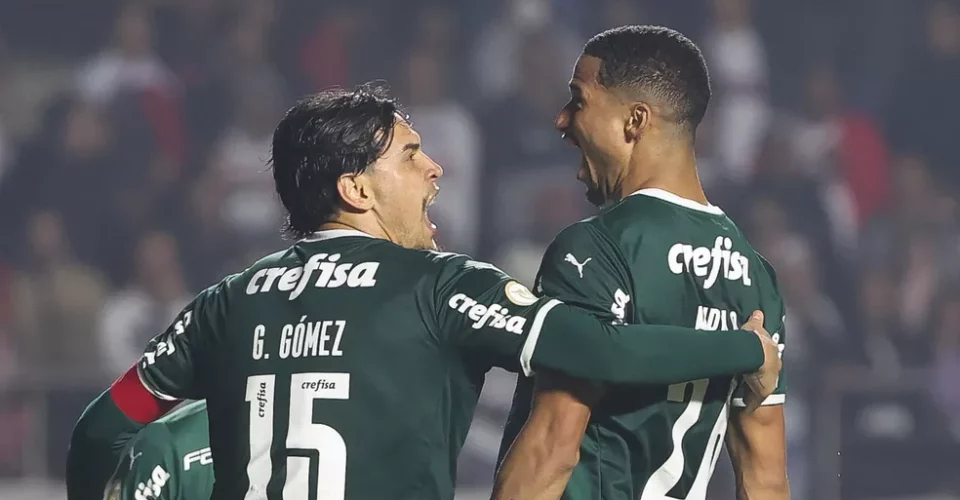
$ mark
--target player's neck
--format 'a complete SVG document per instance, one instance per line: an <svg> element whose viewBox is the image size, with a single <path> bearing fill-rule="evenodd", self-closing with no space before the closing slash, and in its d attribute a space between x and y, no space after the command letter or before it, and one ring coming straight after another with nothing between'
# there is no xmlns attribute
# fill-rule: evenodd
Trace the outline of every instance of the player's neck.
<svg viewBox="0 0 960 500"><path fill-rule="evenodd" d="M697 170L695 154L691 150L681 149L674 149L667 151L661 150L642 159L637 158L639 164L646 167L632 166L628 169L629 173L621 184L619 194L621 199L643 189L659 189L683 198L707 205L709 204L701 184Z"/></svg>
<svg viewBox="0 0 960 500"><path fill-rule="evenodd" d="M390 240L379 224L372 223L368 223L361 218L350 218L342 217L322 224L317 231L336 230L352 230L361 232L377 238Z"/></svg>

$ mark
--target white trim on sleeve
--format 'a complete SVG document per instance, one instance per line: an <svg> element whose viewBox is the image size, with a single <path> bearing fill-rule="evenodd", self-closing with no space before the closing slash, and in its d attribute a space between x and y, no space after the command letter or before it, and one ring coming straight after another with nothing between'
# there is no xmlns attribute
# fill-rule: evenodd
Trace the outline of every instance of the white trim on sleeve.
<svg viewBox="0 0 960 500"><path fill-rule="evenodd" d="M783 405L785 402L785 394L772 394L765 399L761 404L761 406L766 406ZM733 398L732 403L733 407L744 407L746 406L743 398Z"/></svg>
<svg viewBox="0 0 960 500"><path fill-rule="evenodd" d="M547 315L551 309L563 303L558 300L550 299L537 311L529 333L522 348L520 356L520 365L525 376L531 376L535 373L531 366L532 359L543 324Z"/></svg>
<svg viewBox="0 0 960 500"><path fill-rule="evenodd" d="M157 398L161 400L168 401L177 401L181 398L177 398L168 395L157 389L153 387L144 379L141 366L139 362L137 365L137 372L138 378L142 386L152 395Z"/></svg>

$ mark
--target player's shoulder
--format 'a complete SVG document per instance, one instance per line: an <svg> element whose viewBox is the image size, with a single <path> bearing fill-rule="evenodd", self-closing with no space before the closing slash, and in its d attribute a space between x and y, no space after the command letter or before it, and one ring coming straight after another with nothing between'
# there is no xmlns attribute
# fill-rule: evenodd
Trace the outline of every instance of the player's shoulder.
<svg viewBox="0 0 960 500"><path fill-rule="evenodd" d="M200 400L185 404L153 423L164 426L171 434L176 435L184 431L199 428L206 430L207 426L207 404L205 400Z"/></svg>
<svg viewBox="0 0 960 500"><path fill-rule="evenodd" d="M497 279L509 279L508 275L498 267L488 262L478 260L467 254L433 251L426 251L424 257L428 265L429 272L436 276L436 282L441 286L446 282L458 279L466 275L475 275L480 274L493 276Z"/></svg>
<svg viewBox="0 0 960 500"><path fill-rule="evenodd" d="M769 300L777 304L780 315L785 314L783 300L778 283L777 274L773 265L758 251L751 247L754 253L756 261L761 265L757 269L757 275L753 279L760 283L761 293Z"/></svg>
<svg viewBox="0 0 960 500"><path fill-rule="evenodd" d="M128 443L124 454L121 458L121 465L124 470L135 471L158 464L165 463L174 453L174 435L166 422L158 420L148 424L138 431L135 437Z"/></svg>
<svg viewBox="0 0 960 500"><path fill-rule="evenodd" d="M675 210L668 204L647 196L630 196L602 209L598 214L569 225L554 238L552 246L558 249L568 248L575 249L603 248L617 250L625 242L632 242L645 235L656 234L663 226L663 219L674 216Z"/></svg>
<svg viewBox="0 0 960 500"><path fill-rule="evenodd" d="M613 239L602 213L571 224L559 232L552 242L552 246L558 249L567 249L572 250L611 246L616 245Z"/></svg>

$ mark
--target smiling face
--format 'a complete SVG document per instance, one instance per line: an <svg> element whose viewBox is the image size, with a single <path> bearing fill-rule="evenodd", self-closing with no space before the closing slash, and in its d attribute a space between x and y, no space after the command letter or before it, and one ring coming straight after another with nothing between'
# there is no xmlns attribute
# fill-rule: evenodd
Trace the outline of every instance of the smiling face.
<svg viewBox="0 0 960 500"><path fill-rule="evenodd" d="M587 186L587 200L599 207L612 200L618 182L631 157L632 143L626 131L631 106L624 101L614 92L605 88L598 83L598 77L602 62L599 58L582 54L576 64L573 75L569 83L571 98L556 118L555 126L564 138L580 149L583 157L576 178Z"/></svg>
<svg viewBox="0 0 960 500"><path fill-rule="evenodd" d="M422 151L420 135L405 121L399 119L393 129L393 136L390 145L377 161L359 177L370 190L369 210L376 216L378 223L391 241L406 248L423 249L436 249L434 238L437 227L429 220L428 208L434 202L439 190L436 182L443 173L443 169Z"/></svg>

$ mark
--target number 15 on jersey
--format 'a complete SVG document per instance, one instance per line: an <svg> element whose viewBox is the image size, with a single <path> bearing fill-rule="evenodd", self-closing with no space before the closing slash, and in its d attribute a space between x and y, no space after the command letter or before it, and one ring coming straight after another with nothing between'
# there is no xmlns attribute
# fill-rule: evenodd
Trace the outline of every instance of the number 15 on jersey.
<svg viewBox="0 0 960 500"><path fill-rule="evenodd" d="M288 428L285 440L286 456L286 477L283 489L283 500L345 500L346 444L340 433L330 426L313 422L313 400L318 399L349 399L350 373L298 373L290 376L290 393L288 409ZM273 465L270 452L274 439L277 374L266 374L247 377L246 400L250 405L249 451L250 460L247 466L249 486L244 500L258 500L266 498L267 486L272 476Z"/></svg>

